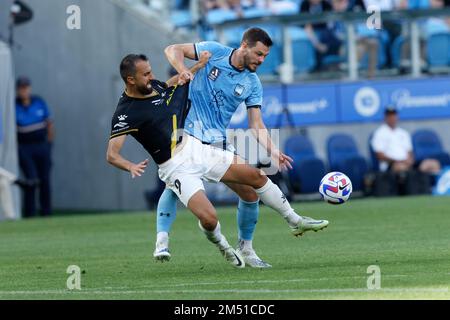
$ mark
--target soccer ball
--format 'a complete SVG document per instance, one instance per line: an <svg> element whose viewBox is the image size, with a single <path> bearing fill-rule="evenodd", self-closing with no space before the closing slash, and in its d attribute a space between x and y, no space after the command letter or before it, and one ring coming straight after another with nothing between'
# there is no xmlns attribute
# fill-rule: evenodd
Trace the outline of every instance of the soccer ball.
<svg viewBox="0 0 450 320"><path fill-rule="evenodd" d="M340 172L332 172L325 175L322 179L320 183L319 191L323 199L327 202L331 204L342 204L348 200L352 191L352 184L350 179L344 174Z"/></svg>

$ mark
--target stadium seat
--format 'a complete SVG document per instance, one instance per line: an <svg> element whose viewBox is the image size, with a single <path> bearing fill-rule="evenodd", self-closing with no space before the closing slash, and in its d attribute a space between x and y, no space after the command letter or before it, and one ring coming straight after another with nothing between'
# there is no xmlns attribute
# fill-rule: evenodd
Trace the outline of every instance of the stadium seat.
<svg viewBox="0 0 450 320"><path fill-rule="evenodd" d="M271 15L271 12L269 10L262 8L251 8L243 10L243 17L246 18L256 18L260 17L269 16Z"/></svg>
<svg viewBox="0 0 450 320"><path fill-rule="evenodd" d="M334 134L328 138L327 145L327 152L330 169L332 171L337 171L342 172L348 176L351 180L353 185L353 190L364 190L364 177L368 170L367 162L358 152L356 144L351 136L346 134Z"/></svg>
<svg viewBox="0 0 450 320"><path fill-rule="evenodd" d="M173 25L177 28L187 27L191 27L193 23L192 22L192 16L189 10L176 10L171 12L171 20Z"/></svg>
<svg viewBox="0 0 450 320"><path fill-rule="evenodd" d="M427 42L427 60L430 66L431 67L435 67L450 66L450 33L446 32L441 33L435 33L428 37Z"/></svg>
<svg viewBox="0 0 450 320"><path fill-rule="evenodd" d="M237 19L237 15L234 11L228 10L219 9L209 10L206 16L206 20L209 25L219 24L229 20L233 20Z"/></svg>
<svg viewBox="0 0 450 320"><path fill-rule="evenodd" d="M414 156L417 163L420 163L423 159L429 158L438 160L441 164L441 166L445 166L450 165L450 156L442 147L441 141L435 132L431 130L423 129L425 130L418 130L414 133L412 137Z"/></svg>
<svg viewBox="0 0 450 320"><path fill-rule="evenodd" d="M315 67L316 63L316 56L314 48L311 42L308 38L305 32L302 28L294 27L288 29L292 40L293 58L293 63L295 68L295 72L300 73L309 72Z"/></svg>
<svg viewBox="0 0 450 320"><path fill-rule="evenodd" d="M408 0L408 9L426 9L430 8L429 0Z"/></svg>
<svg viewBox="0 0 450 320"><path fill-rule="evenodd" d="M320 182L326 172L324 162L317 157L311 142L308 138L302 135L294 135L287 139L285 146L285 153L294 159L293 169L287 172L287 179L291 190L295 193L315 193L318 191Z"/></svg>

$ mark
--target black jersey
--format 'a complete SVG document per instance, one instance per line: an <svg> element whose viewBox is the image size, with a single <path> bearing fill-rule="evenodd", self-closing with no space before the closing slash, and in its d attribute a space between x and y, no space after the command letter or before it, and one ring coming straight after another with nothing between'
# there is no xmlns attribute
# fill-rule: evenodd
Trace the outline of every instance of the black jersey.
<svg viewBox="0 0 450 320"><path fill-rule="evenodd" d="M120 99L116 110L112 120L111 134L110 139L121 135L128 134L134 137L148 152L157 164L161 164L170 159L173 151L177 144L181 142L182 136L182 130L178 130L184 128L184 122L190 107L190 102L188 98L189 84L167 88L164 83L157 81L152 81L152 86L159 94L151 97L142 99L129 97L124 93Z"/></svg>

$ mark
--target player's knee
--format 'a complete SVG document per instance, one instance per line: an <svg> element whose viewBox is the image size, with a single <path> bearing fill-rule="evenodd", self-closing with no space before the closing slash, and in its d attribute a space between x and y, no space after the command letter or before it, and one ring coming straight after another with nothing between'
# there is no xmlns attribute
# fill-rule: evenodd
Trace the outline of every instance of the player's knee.
<svg viewBox="0 0 450 320"><path fill-rule="evenodd" d="M217 216L216 211L211 205L210 207L204 208L201 211L199 215L200 222L204 229L208 230L209 231L214 230L217 225L218 220Z"/></svg>
<svg viewBox="0 0 450 320"><path fill-rule="evenodd" d="M258 196L252 187L243 185L241 189L238 194L240 198L244 201L249 202L255 202L259 200Z"/></svg>
<svg viewBox="0 0 450 320"><path fill-rule="evenodd" d="M260 171L255 169L252 174L251 180L252 178L253 183L252 187L256 188L257 189L261 188L266 184L268 179L266 175L262 174L261 173Z"/></svg>
<svg viewBox="0 0 450 320"><path fill-rule="evenodd" d="M217 217L214 213L214 215L206 215L200 218L200 222L203 228L208 231L212 231L216 228L218 221Z"/></svg>

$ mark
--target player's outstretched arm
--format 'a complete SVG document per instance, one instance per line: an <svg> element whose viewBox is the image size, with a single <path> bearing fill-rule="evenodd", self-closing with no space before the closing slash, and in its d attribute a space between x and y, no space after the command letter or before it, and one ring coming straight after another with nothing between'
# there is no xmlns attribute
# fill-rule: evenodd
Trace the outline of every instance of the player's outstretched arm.
<svg viewBox="0 0 450 320"><path fill-rule="evenodd" d="M112 165L122 170L130 172L132 178L139 177L144 173L149 160L147 159L138 164L131 162L124 158L120 155L120 151L122 148L126 138L126 135L122 135L117 137L110 139L108 146L107 153L107 161Z"/></svg>
<svg viewBox="0 0 450 320"><path fill-rule="evenodd" d="M207 51L203 51L200 55L199 62L196 63L190 70L190 71L193 75L196 73L206 65L209 60L211 56L211 54ZM180 80L180 75L177 75L173 77L166 81L166 84L170 87L177 84L182 85L186 83L184 80Z"/></svg>
<svg viewBox="0 0 450 320"><path fill-rule="evenodd" d="M276 160L281 170L292 169L292 165L293 159L282 152L278 148L274 143L271 138L269 133L263 121L261 111L259 108L249 108L248 111L248 116L249 126L252 130L252 134L256 137L257 141L269 152L274 160Z"/></svg>
<svg viewBox="0 0 450 320"><path fill-rule="evenodd" d="M187 43L183 44L174 44L167 47L164 52L170 64L176 69L179 74L179 82L181 85L193 79L193 75L191 71L187 67L184 62L184 59L187 58L193 60L197 59L196 55L195 48L193 43ZM181 84L180 81L185 82Z"/></svg>

